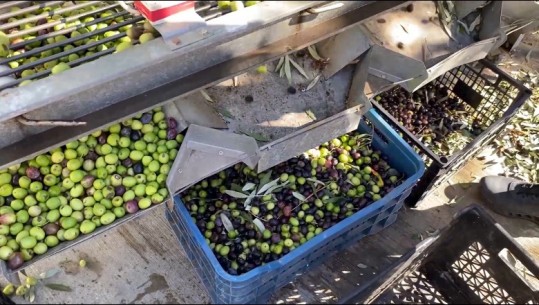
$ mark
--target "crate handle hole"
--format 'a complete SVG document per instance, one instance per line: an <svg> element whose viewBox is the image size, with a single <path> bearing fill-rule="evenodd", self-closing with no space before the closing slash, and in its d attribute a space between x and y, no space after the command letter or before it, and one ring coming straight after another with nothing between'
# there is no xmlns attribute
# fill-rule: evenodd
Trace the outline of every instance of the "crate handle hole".
<svg viewBox="0 0 539 305"><path fill-rule="evenodd" d="M498 255L503 262L520 277L522 281L526 283L530 290L535 291L539 291L539 278L535 275L519 260L506 248L505 248L499 252Z"/></svg>

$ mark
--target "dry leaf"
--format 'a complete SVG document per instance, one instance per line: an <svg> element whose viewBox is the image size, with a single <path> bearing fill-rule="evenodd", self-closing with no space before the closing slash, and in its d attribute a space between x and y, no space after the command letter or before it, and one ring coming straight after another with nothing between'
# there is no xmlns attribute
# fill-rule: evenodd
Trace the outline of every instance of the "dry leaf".
<svg viewBox="0 0 539 305"><path fill-rule="evenodd" d="M312 58L318 61L322 61L323 60L318 53L315 46L313 45L307 47L308 51Z"/></svg>
<svg viewBox="0 0 539 305"><path fill-rule="evenodd" d="M281 68L284 62L284 57L281 57L279 60L279 61L276 67L275 72L279 71Z"/></svg>
<svg viewBox="0 0 539 305"><path fill-rule="evenodd" d="M311 89L316 85L319 80L321 76L320 74L316 76L309 84L305 90L306 91L310 90Z"/></svg>
<svg viewBox="0 0 539 305"><path fill-rule="evenodd" d="M206 101L213 103L214 103L214 101L204 89L201 89L200 91L203 96L204 97Z"/></svg>
<svg viewBox="0 0 539 305"><path fill-rule="evenodd" d="M313 112L309 109L304 112L313 120L316 120L316 117Z"/></svg>
<svg viewBox="0 0 539 305"><path fill-rule="evenodd" d="M300 73L301 74L306 78L308 78L308 77L306 73L301 66L297 63L291 58L289 58L290 63L292 63L292 64Z"/></svg>
<svg viewBox="0 0 539 305"><path fill-rule="evenodd" d="M288 55L285 56L284 71L286 76L290 85L292 82L291 70L290 63Z"/></svg>

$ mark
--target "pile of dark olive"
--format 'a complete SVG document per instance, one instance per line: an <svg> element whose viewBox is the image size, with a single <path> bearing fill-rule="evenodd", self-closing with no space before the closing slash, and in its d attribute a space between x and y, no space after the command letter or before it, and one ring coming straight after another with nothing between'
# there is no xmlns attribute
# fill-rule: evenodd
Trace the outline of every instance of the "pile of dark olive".
<svg viewBox="0 0 539 305"><path fill-rule="evenodd" d="M184 202L190 214L223 268L232 275L243 274L261 265L277 260L291 251L342 220L383 197L399 184L405 177L390 165L386 156L371 147L369 139L363 134L353 132L332 140L278 165L272 169L259 174L242 164L238 164L200 182L181 194ZM249 199L244 198L251 194L257 194ZM268 184L274 185L266 191Z"/></svg>
<svg viewBox="0 0 539 305"><path fill-rule="evenodd" d="M422 142L429 144L441 143L451 133L466 128L472 135L476 136L483 132L482 126L475 120L469 125L467 124L470 115L465 104L456 97L450 95L447 88L442 85L431 85L412 93L408 92L401 87L396 87L377 96L374 99L404 127L417 137L421 137Z"/></svg>

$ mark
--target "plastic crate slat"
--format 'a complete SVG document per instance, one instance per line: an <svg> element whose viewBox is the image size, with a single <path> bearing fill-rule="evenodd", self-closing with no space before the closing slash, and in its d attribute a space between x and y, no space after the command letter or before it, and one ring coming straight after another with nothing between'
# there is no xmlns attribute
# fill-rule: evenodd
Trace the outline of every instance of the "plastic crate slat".
<svg viewBox="0 0 539 305"><path fill-rule="evenodd" d="M174 210L166 210L167 218L173 228L181 228L174 231L180 243L184 249L209 293L213 303L266 303L274 292L313 266L323 263L330 255L367 235L371 234L387 227L394 222L406 196L422 174L424 170L424 166L419 156L390 127L374 110L369 110L360 124L359 130L366 133L371 133L373 125L385 139L381 139L376 133L373 137L373 146L389 157L392 165L408 177L405 181L384 197L359 211L318 235L279 260L254 269L247 273L237 276L232 276L225 272L218 262L199 230L193 222L187 210L178 195L174 197ZM184 238L185 234L192 238Z"/></svg>

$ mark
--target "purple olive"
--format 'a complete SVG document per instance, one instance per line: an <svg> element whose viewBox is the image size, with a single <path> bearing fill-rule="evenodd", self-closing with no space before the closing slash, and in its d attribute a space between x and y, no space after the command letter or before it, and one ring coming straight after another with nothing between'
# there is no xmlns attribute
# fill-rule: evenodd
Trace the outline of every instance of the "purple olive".
<svg viewBox="0 0 539 305"><path fill-rule="evenodd" d="M177 125L177 121L174 118L170 117L167 120L167 125L169 129L176 129L178 124Z"/></svg>
<svg viewBox="0 0 539 305"><path fill-rule="evenodd" d="M95 179L96 178L90 175L87 175L82 179L81 184L85 189L92 187L93 183Z"/></svg>
<svg viewBox="0 0 539 305"><path fill-rule="evenodd" d="M34 167L28 167L25 172L26 172L27 177L33 180L37 179L40 175L40 170Z"/></svg>
<svg viewBox="0 0 539 305"><path fill-rule="evenodd" d="M99 157L95 151L92 150L91 149L85 157L86 160L89 160L96 161L98 157Z"/></svg>
<svg viewBox="0 0 539 305"><path fill-rule="evenodd" d="M60 228L61 227L57 224L53 223L48 223L43 227L43 231L44 229L46 235L55 235L58 231Z"/></svg>
<svg viewBox="0 0 539 305"><path fill-rule="evenodd" d="M140 140L142 136L141 132L137 130L133 130L130 134L130 138L132 141L136 141Z"/></svg>
<svg viewBox="0 0 539 305"><path fill-rule="evenodd" d="M126 167L131 167L133 165L133 161L129 158L126 158L126 159L122 161L122 165Z"/></svg>
<svg viewBox="0 0 539 305"><path fill-rule="evenodd" d="M138 203L136 200L129 200L131 201L127 201L124 205L126 212L130 214L136 213L139 210Z"/></svg>
<svg viewBox="0 0 539 305"><path fill-rule="evenodd" d="M122 128L120 132L121 136L128 137L130 137L131 133L131 128L125 126L123 127Z"/></svg>
<svg viewBox="0 0 539 305"><path fill-rule="evenodd" d="M107 139L108 135L106 133L102 133L98 138L98 140L97 138L99 144L103 145L103 144L107 143Z"/></svg>
<svg viewBox="0 0 539 305"><path fill-rule="evenodd" d="M172 140L176 138L177 134L177 130L173 128L171 128L167 130L167 140Z"/></svg>
<svg viewBox="0 0 539 305"><path fill-rule="evenodd" d="M141 117L140 122L141 120L141 123L145 124L149 124L152 120L152 113L144 113Z"/></svg>
<svg viewBox="0 0 539 305"><path fill-rule="evenodd" d="M122 185L115 187L115 192L116 196L123 196L123 195L126 191L125 187Z"/></svg>
<svg viewBox="0 0 539 305"><path fill-rule="evenodd" d="M24 262L24 260L21 252L15 252L9 257L8 262L8 267L12 270L19 268Z"/></svg>

